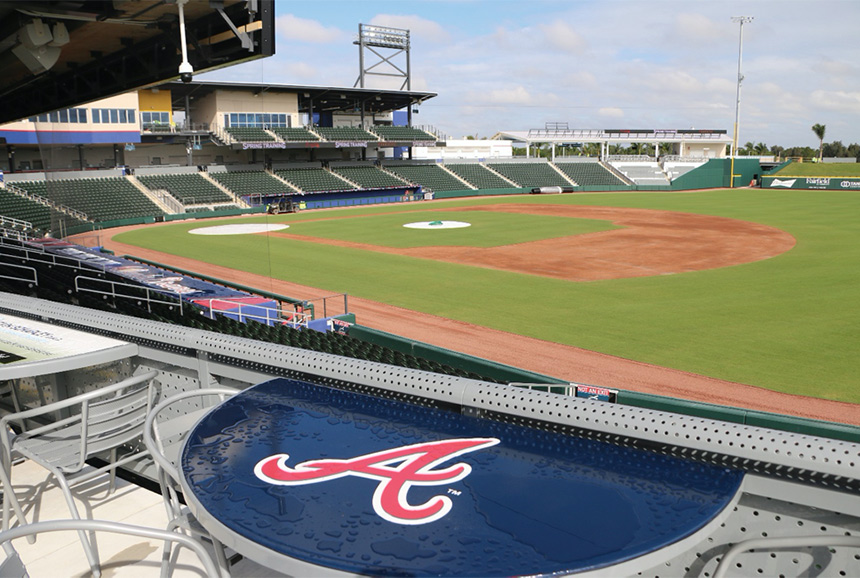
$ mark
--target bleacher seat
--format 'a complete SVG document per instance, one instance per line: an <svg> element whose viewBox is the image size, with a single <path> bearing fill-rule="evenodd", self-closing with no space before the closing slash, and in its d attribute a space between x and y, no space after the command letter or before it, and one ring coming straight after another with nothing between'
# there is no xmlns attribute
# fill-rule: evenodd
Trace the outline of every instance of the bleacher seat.
<svg viewBox="0 0 860 578"><path fill-rule="evenodd" d="M331 172L319 167L311 167L309 168L293 168L276 170L276 174L303 192L352 190L357 187L339 177Z"/></svg>
<svg viewBox="0 0 860 578"><path fill-rule="evenodd" d="M142 184L151 190L164 189L184 205L193 205L198 204L232 202L234 199L198 173L186 174L141 175L137 177Z"/></svg>
<svg viewBox="0 0 860 578"><path fill-rule="evenodd" d="M98 178L40 181L19 181L16 185L42 197L82 212L95 221L104 221L163 215L163 213L151 200L124 177L104 177Z"/></svg>
<svg viewBox="0 0 860 578"><path fill-rule="evenodd" d="M409 183L395 176L389 174L381 170L375 166L347 166L332 168L332 172L367 189L379 188L402 187L409 184Z"/></svg>
<svg viewBox="0 0 860 578"><path fill-rule="evenodd" d="M562 162L556 161L555 165L575 182L581 186L628 186L623 181L613 174L596 160L591 161L581 162Z"/></svg>
<svg viewBox="0 0 860 578"><path fill-rule="evenodd" d="M486 189L509 188L517 186L510 183L491 171L481 164L475 163L460 163L448 164L446 162L445 167L474 186L479 189Z"/></svg>
<svg viewBox="0 0 860 578"><path fill-rule="evenodd" d="M378 137L359 127L314 127L315 131L328 141L355 142L377 141Z"/></svg>
<svg viewBox="0 0 860 578"><path fill-rule="evenodd" d="M432 164L416 164L408 165L404 164L402 165L385 165L386 169L396 174L400 177L412 183L421 185L423 190L434 192L439 191L466 190L470 187L438 165Z"/></svg>
<svg viewBox="0 0 860 578"><path fill-rule="evenodd" d="M434 142L437 140L435 136L417 128L401 126L386 126L378 125L372 127L372 131L379 136L381 140L393 142L416 142L425 141Z"/></svg>
<svg viewBox="0 0 860 578"><path fill-rule="evenodd" d="M656 161L643 161L639 162L611 162L612 166L628 178L638 185L655 186L669 186L670 184L668 177Z"/></svg>
<svg viewBox="0 0 860 578"><path fill-rule="evenodd" d="M210 177L214 179L238 195L266 194L273 194L275 195L293 193L293 189L283 182L264 171L236 171L234 172L225 172L209 173Z"/></svg>
<svg viewBox="0 0 860 578"><path fill-rule="evenodd" d="M512 162L508 163L500 162L486 163L491 168L504 176L504 177L517 183L522 187L563 186L571 186L571 183L546 162Z"/></svg>
<svg viewBox="0 0 860 578"><path fill-rule="evenodd" d="M317 142L321 139L315 135L305 128L295 127L297 128L283 127L279 127L271 129L278 137L287 142Z"/></svg>
<svg viewBox="0 0 860 578"><path fill-rule="evenodd" d="M265 131L265 129L256 127L228 127L224 130L235 140L239 142L269 142L277 140Z"/></svg>

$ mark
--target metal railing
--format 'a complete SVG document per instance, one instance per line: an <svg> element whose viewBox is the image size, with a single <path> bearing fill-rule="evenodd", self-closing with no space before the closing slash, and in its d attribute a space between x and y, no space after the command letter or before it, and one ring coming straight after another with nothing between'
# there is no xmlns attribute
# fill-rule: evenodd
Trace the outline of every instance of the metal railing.
<svg viewBox="0 0 860 578"><path fill-rule="evenodd" d="M322 302L322 317L327 317L346 314L349 314L348 305L348 295L345 293L330 295L309 300L310 303L317 303ZM338 307L340 303L342 299L342 307ZM319 311L315 304L315 310ZM331 313L329 313L329 309L331 309Z"/></svg>
<svg viewBox="0 0 860 578"><path fill-rule="evenodd" d="M166 189L153 189L152 192L161 203L165 206L173 213L185 213L185 206L178 200Z"/></svg>
<svg viewBox="0 0 860 578"><path fill-rule="evenodd" d="M5 188L18 196L32 200L38 203L69 215L83 221L90 222L94 221L88 215L78 210L59 203L30 192L23 188L19 187L12 183L7 183Z"/></svg>
<svg viewBox="0 0 860 578"><path fill-rule="evenodd" d="M32 273L32 279L29 279L21 277L11 276L0 273L0 278L16 281L31 283L36 286L39 286L37 269L28 266L9 263L0 262L0 266L7 268L21 269L29 271Z"/></svg>
<svg viewBox="0 0 860 578"><path fill-rule="evenodd" d="M23 230L15 228L8 228L0 226L0 237L6 238L10 238L15 239L19 241L25 241L30 239L30 235L29 235Z"/></svg>
<svg viewBox="0 0 860 578"><path fill-rule="evenodd" d="M75 276L74 283L76 292L83 292L118 298L132 299L146 302L148 313L152 312L151 305L156 304L174 306L178 306L180 315L184 315L182 298L181 294L162 289L153 289L145 286L115 281L84 276ZM90 282L108 285L111 289L104 291L82 286L82 282ZM116 288L126 288L138 291L135 295L118 292ZM154 296L175 297L174 299L168 300L159 299Z"/></svg>
<svg viewBox="0 0 860 578"><path fill-rule="evenodd" d="M605 160L612 162L656 162L656 158L648 155L607 155Z"/></svg>
<svg viewBox="0 0 860 578"><path fill-rule="evenodd" d="M0 227L11 227L14 229L26 229L24 230L32 229L33 227L32 223L24 220L18 219L11 217L0 215Z"/></svg>
<svg viewBox="0 0 860 578"><path fill-rule="evenodd" d="M713 578L725 578L735 569L733 563L739 554L752 550L769 550L793 548L800 548L819 547L831 549L835 547L851 547L860 548L860 536L842 536L830 535L828 536L803 536L769 537L749 540L733 545L723 556L713 575Z"/></svg>
<svg viewBox="0 0 860 578"><path fill-rule="evenodd" d="M307 327L312 315L304 311L265 307L255 304L245 304L228 299L212 298L210 299L199 299L195 302L202 306L208 305L210 319L214 319L215 314L228 315L236 315L241 323L250 320L266 324L283 323L296 327L300 326ZM228 304L235 307L229 310L219 310L212 306L217 303ZM252 312L248 312L249 308L256 311L265 310L265 316Z"/></svg>

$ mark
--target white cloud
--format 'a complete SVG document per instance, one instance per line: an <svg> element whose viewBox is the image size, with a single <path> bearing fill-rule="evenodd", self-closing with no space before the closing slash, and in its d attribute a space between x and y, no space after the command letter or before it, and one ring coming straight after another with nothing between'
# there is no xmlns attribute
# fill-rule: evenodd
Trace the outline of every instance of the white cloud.
<svg viewBox="0 0 860 578"><path fill-rule="evenodd" d="M372 18L369 24L410 30L410 37L418 37L433 41L442 42L446 42L450 40L450 36L446 30L436 22L413 15L378 14Z"/></svg>
<svg viewBox="0 0 860 578"><path fill-rule="evenodd" d="M811 101L814 106L828 110L844 113L851 113L856 114L860 113L860 92L833 91L817 90L811 94Z"/></svg>
<svg viewBox="0 0 860 578"><path fill-rule="evenodd" d="M338 40L343 36L343 32L339 29L335 27L327 27L315 20L301 18L291 14L287 14L276 18L276 29L282 39L288 42L295 41L313 43L330 43Z"/></svg>
<svg viewBox="0 0 860 578"><path fill-rule="evenodd" d="M621 108L613 107L605 107L599 109L597 113L599 117L608 118L622 118L625 116L624 112Z"/></svg>
<svg viewBox="0 0 860 578"><path fill-rule="evenodd" d="M483 95L484 101L494 104L502 104L525 105L530 104L534 97L522 86L518 86L513 88L492 90L487 94Z"/></svg>
<svg viewBox="0 0 860 578"><path fill-rule="evenodd" d="M676 22L677 36L687 41L691 41L699 44L725 40L732 36L730 32L734 32L735 28L727 26L724 22L717 22L702 14L698 13L681 13L676 16Z"/></svg>
<svg viewBox="0 0 860 578"><path fill-rule="evenodd" d="M545 40L550 46L567 53L579 54L584 52L587 46L584 38L570 27L566 22L560 20L556 20L550 24L540 24L538 27L545 36L542 40Z"/></svg>

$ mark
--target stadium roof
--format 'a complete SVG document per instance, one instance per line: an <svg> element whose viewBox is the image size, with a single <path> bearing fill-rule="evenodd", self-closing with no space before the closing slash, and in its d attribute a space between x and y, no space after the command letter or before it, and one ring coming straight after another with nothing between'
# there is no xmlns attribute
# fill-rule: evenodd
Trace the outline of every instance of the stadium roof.
<svg viewBox="0 0 860 578"><path fill-rule="evenodd" d="M571 144L575 143L630 142L644 142L677 143L693 141L704 141L730 144L733 138L725 130L717 129L586 129L550 128L548 129L533 129L526 131L501 131L491 138L498 140L508 140L530 144L539 143Z"/></svg>
<svg viewBox="0 0 860 578"><path fill-rule="evenodd" d="M259 95L272 94L297 94L299 112L308 113L311 109L315 112L338 111L359 111L363 101L365 112L369 114L387 112L418 104L436 96L436 93L362 88L351 88L316 86L204 81L194 81L190 83L172 82L165 84L164 88L170 89L175 109L183 109L185 96L200 98L218 90L245 90Z"/></svg>
<svg viewBox="0 0 860 578"><path fill-rule="evenodd" d="M179 66L182 61L178 4L161 0L114 1L110 0L0 0L0 124L41 113L93 101L179 77ZM184 4L185 29L189 62L195 73L274 54L274 0L259 0L252 5L243 0L222 0L218 2L195 1Z"/></svg>

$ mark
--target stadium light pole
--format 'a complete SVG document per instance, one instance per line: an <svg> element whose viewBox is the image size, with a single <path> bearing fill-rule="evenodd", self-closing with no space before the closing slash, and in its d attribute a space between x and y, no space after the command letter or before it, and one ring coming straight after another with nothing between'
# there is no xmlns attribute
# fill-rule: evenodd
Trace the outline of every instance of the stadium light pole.
<svg viewBox="0 0 860 578"><path fill-rule="evenodd" d="M750 16L738 16L730 18L734 22L739 23L739 37L738 60L737 89L736 104L736 108L731 155L731 164L730 187L734 187L735 176L734 169L734 159L737 154L739 130L739 123L741 92L741 87L744 77L741 71L742 61L743 29L743 25L753 21L754 17Z"/></svg>

